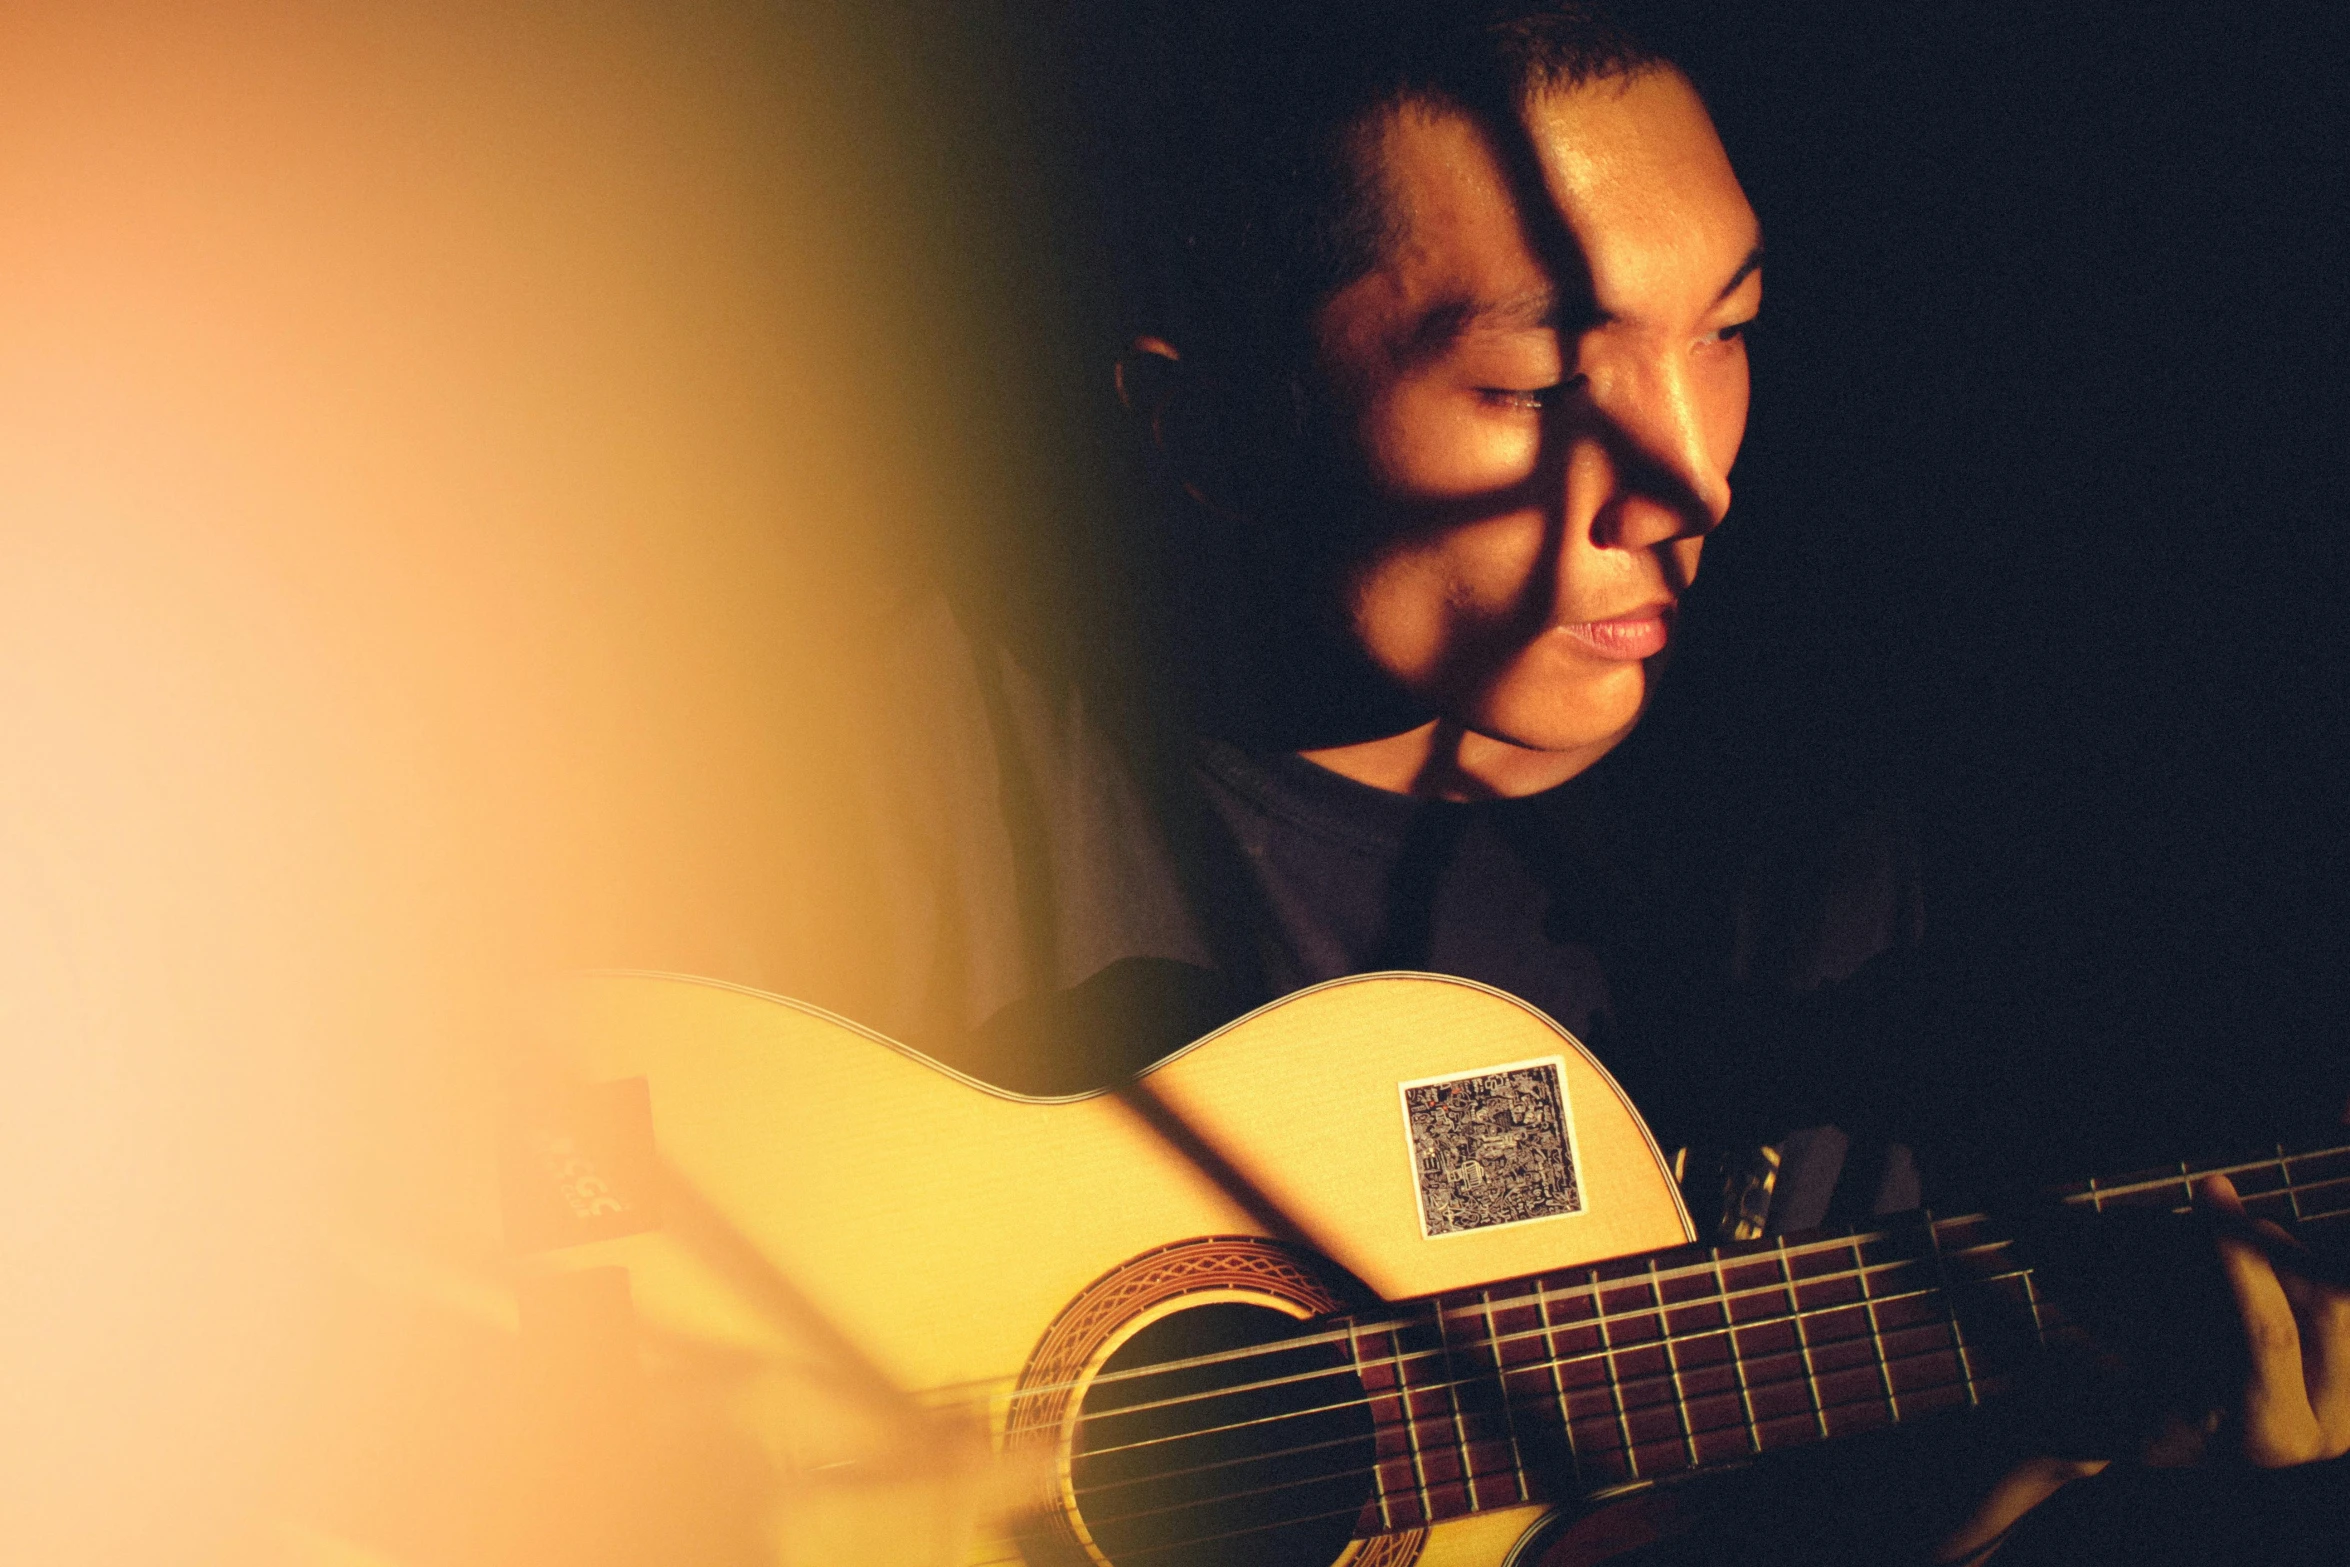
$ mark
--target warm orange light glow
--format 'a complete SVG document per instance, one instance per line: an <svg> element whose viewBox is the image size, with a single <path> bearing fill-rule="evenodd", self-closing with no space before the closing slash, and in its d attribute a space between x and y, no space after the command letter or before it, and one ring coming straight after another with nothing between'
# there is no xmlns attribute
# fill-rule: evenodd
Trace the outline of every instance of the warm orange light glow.
<svg viewBox="0 0 2350 1567"><path fill-rule="evenodd" d="M887 1484L842 1503L794 1502L792 1432L819 1418L785 1348L642 1339L625 1293L538 1306L499 1237L492 1150L517 983L593 962L685 969L787 990L806 971L855 987L875 921L852 831L863 628L907 583L908 542L1004 482L960 415L916 214L872 197L902 150L856 39L772 6L534 8L530 6L12 6L0 22L0 1039L0 1559L29 1562L584 1563L858 1559L858 1516L911 1514Z"/></svg>

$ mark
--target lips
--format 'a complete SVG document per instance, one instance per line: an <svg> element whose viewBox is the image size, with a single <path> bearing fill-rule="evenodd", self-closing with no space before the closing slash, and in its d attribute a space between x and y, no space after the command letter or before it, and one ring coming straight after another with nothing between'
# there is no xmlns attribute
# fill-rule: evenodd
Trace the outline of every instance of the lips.
<svg viewBox="0 0 2350 1567"><path fill-rule="evenodd" d="M1579 642L1587 650L1602 658L1626 661L1644 660L1662 652L1669 641L1672 605L1656 603L1614 618L1561 624L1553 628Z"/></svg>

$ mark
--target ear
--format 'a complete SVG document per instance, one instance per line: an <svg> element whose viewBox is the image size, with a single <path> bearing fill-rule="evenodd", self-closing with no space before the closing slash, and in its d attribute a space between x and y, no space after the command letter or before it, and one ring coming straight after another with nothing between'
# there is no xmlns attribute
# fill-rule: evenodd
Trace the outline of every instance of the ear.
<svg viewBox="0 0 2350 1567"><path fill-rule="evenodd" d="M1165 338L1143 334L1133 338L1112 369L1120 405L1141 424L1156 458L1165 465L1165 472L1197 505L1228 519L1239 517L1236 454L1230 428L1230 410L1224 406L1218 387L1185 362L1179 350Z"/></svg>
<svg viewBox="0 0 2350 1567"><path fill-rule="evenodd" d="M1150 334L1133 338L1113 366L1113 380L1119 402L1128 413L1144 421L1152 444L1161 451L1167 450L1167 410L1181 389L1183 373L1181 353L1165 339Z"/></svg>

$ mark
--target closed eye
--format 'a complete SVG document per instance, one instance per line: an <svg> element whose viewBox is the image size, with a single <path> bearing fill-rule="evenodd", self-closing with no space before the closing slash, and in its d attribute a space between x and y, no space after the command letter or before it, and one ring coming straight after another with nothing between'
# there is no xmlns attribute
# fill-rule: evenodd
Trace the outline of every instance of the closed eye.
<svg viewBox="0 0 2350 1567"><path fill-rule="evenodd" d="M1477 389L1478 396L1487 406L1514 411L1539 411L1553 405L1560 394L1574 390L1583 384L1587 377L1577 375L1559 383L1533 388L1505 388L1483 387Z"/></svg>

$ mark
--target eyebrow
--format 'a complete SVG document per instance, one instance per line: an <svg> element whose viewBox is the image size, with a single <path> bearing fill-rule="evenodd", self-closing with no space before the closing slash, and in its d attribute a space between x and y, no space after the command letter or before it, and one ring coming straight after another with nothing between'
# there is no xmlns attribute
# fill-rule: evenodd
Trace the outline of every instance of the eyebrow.
<svg viewBox="0 0 2350 1567"><path fill-rule="evenodd" d="M1545 288L1502 300L1449 299L1431 306L1404 336L1399 357L1411 362L1438 357L1472 331L1518 331L1557 326L1565 303L1558 288Z"/></svg>
<svg viewBox="0 0 2350 1567"><path fill-rule="evenodd" d="M1499 300L1452 299L1434 305L1420 317L1401 344L1401 357L1417 360L1441 353L1472 331L1512 331L1559 326L1569 307L1567 296L1554 286ZM1711 301L1716 305L1729 298L1763 264L1764 247L1758 240ZM1595 325L1612 319L1606 312L1591 310L1587 318Z"/></svg>
<svg viewBox="0 0 2350 1567"><path fill-rule="evenodd" d="M1739 266L1715 297L1714 303L1718 304L1725 300L1751 275L1758 271L1764 261L1764 247L1759 239L1750 250Z"/></svg>

